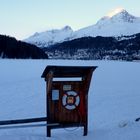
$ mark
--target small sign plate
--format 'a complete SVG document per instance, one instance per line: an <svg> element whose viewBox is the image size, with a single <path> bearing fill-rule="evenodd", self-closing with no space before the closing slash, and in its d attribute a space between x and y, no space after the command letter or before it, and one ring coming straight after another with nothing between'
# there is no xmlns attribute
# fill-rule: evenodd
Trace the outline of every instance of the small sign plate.
<svg viewBox="0 0 140 140"><path fill-rule="evenodd" d="M72 86L70 85L63 85L63 90L65 91L72 90Z"/></svg>
<svg viewBox="0 0 140 140"><path fill-rule="evenodd" d="M59 100L59 90L52 90L52 100Z"/></svg>

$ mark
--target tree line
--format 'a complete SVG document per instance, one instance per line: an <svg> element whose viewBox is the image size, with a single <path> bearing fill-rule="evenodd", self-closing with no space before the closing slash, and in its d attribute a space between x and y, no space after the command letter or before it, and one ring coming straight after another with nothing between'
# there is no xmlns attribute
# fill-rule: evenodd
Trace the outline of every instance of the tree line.
<svg viewBox="0 0 140 140"><path fill-rule="evenodd" d="M20 41L17 40L13 37L8 36L4 35L0 35L0 57L2 58L6 58L25 59L31 58L32 59L47 59L48 57L46 53L44 53L44 51L34 45Z"/></svg>
<svg viewBox="0 0 140 140"><path fill-rule="evenodd" d="M126 36L118 38L112 37L103 37L99 36L95 37L85 37L68 41L61 43L56 44L48 47L49 48L44 48L44 52L45 50L51 58L73 59L85 59L100 60L104 59L117 60L128 60L126 61L140 60L140 34L135 34L137 35L130 36L128 37Z"/></svg>

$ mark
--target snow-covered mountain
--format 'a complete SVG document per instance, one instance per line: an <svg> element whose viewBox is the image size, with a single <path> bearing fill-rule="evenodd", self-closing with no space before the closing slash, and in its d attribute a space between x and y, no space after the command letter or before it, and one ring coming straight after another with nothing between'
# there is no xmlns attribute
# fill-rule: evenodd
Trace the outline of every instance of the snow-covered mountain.
<svg viewBox="0 0 140 140"><path fill-rule="evenodd" d="M107 37L112 36L118 37L119 36L125 36L132 35L138 33L140 33L140 17L136 17L128 13L125 9L119 8L117 8L105 16L100 19L97 23L91 26L86 27L76 31L74 31L70 28L72 27L67 26L61 29L46 31L47 32L36 33L32 36L24 40L26 42L34 44L38 46L39 47L46 47L53 44L78 38L90 36L92 37L101 36Z"/></svg>
<svg viewBox="0 0 140 140"><path fill-rule="evenodd" d="M36 32L35 34L24 40L26 42L37 45L39 47L46 47L50 45L52 45L56 43L65 41L69 40L69 37L71 37L73 33L73 31L70 26L65 26L64 28L60 29L55 29L39 33Z"/></svg>
<svg viewBox="0 0 140 140"><path fill-rule="evenodd" d="M140 33L140 18L138 17L136 17L130 14L124 9L115 9L115 10L111 12L106 16L105 16L99 20L96 24L79 30L75 32L74 37L74 38L78 38L88 36L96 37L97 36L105 36L103 37L110 36L123 36L132 35L138 33Z"/></svg>

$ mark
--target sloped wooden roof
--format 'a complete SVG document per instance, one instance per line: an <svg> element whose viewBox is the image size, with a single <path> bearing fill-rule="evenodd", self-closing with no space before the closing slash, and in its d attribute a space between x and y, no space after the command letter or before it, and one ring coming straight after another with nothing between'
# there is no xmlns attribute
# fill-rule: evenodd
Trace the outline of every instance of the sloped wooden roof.
<svg viewBox="0 0 140 140"><path fill-rule="evenodd" d="M96 68L96 66L47 66L44 71L41 77L43 78L47 77L46 76L49 72L53 72L53 77L82 77L86 75L91 71L94 71Z"/></svg>

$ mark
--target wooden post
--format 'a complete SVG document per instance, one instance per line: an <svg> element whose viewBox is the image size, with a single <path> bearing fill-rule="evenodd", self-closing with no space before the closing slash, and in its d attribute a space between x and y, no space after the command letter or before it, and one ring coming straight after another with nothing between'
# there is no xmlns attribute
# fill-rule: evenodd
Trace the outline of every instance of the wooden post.
<svg viewBox="0 0 140 140"><path fill-rule="evenodd" d="M88 125L87 122L84 126L84 132L83 136L87 136L88 130Z"/></svg>
<svg viewBox="0 0 140 140"><path fill-rule="evenodd" d="M83 78L83 81L85 86L84 90L85 96L85 104L86 102L85 107L86 113L85 118L84 131L83 136L86 136L88 132L88 93L89 89L92 76L93 70L92 68Z"/></svg>
<svg viewBox="0 0 140 140"><path fill-rule="evenodd" d="M49 126L47 126L47 137L51 137L51 130Z"/></svg>
<svg viewBox="0 0 140 140"><path fill-rule="evenodd" d="M46 97L47 99L46 100L47 104L46 102L47 108L47 124L49 124L50 122L50 115L49 117L50 109L50 105L51 97L52 87L53 75L53 71L51 71L47 74L46 79L47 83L46 84ZM51 128L47 125L47 137L51 137Z"/></svg>

